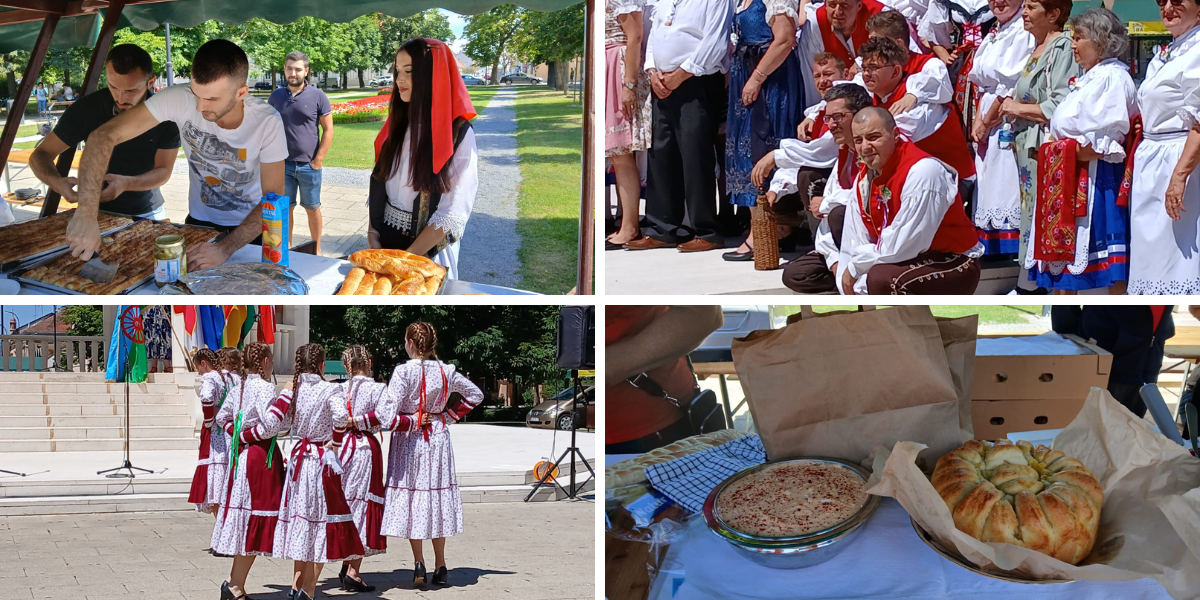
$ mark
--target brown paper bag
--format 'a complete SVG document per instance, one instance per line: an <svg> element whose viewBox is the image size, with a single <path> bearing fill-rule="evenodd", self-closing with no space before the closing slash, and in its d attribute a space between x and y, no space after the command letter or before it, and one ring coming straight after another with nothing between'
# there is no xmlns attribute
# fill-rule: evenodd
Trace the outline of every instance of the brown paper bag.
<svg viewBox="0 0 1200 600"><path fill-rule="evenodd" d="M1083 462L1097 477L1105 493L1096 543L1091 554L1077 567L1029 549L1011 544L982 542L956 529L948 508L913 460L923 445L905 441L896 444L890 452L881 448L875 457L874 472L866 490L870 493L895 498L925 530L945 547L955 550L970 562L990 571L1001 571L1029 579L1128 580L1149 577L1159 582L1173 597L1195 599L1200 592L1200 461L1115 401L1105 390L1093 388L1077 418L1054 440L1053 447Z"/></svg>
<svg viewBox="0 0 1200 600"><path fill-rule="evenodd" d="M973 437L969 409L978 317L937 321L927 306L904 306L858 313L840 313L799 320L779 330L757 331L732 343L734 363L756 426L770 460L810 456L830 456L862 464L880 443L888 447L900 440L919 440L930 448L927 453L930 469L937 457Z"/></svg>

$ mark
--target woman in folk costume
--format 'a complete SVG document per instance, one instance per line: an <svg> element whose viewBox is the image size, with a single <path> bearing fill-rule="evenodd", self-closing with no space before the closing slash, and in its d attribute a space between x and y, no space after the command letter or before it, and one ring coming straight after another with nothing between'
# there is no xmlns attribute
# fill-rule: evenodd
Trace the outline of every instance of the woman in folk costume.
<svg viewBox="0 0 1200 600"><path fill-rule="evenodd" d="M423 540L431 538L435 556L434 584L446 585L448 578L445 556L445 538L462 532L462 505L454 465L453 451L448 426L462 418L482 401L482 392L453 366L441 362L436 355L436 332L430 323L416 322L406 329L405 350L412 359L396 367L380 406L375 412L356 416L357 426L363 428L370 423L380 423L383 428L394 432L390 447L386 502L382 530L383 535L409 539L415 560L414 584L425 586L427 573L424 563ZM449 399L456 391L459 397Z"/></svg>
<svg viewBox="0 0 1200 600"><path fill-rule="evenodd" d="M370 179L368 244L370 248L398 249L425 256L446 267L448 279L457 279L459 244L472 210L478 186L478 157L475 138L470 122L476 115L452 52L445 43L433 39L417 38L407 42L395 53L394 82L387 120L376 139L376 162Z"/></svg>
<svg viewBox="0 0 1200 600"><path fill-rule="evenodd" d="M1105 8L1093 7L1071 19L1073 56L1086 73L1070 82L1071 90L1058 105L1049 121L1049 141L1038 151L1040 180L1032 233L1024 262L1037 286L1063 294L1105 287L1110 294L1123 294L1127 278L1129 226L1128 187L1131 170L1132 122L1137 119L1136 88L1126 65L1119 60L1129 46L1125 26L1115 14Z"/></svg>
<svg viewBox="0 0 1200 600"><path fill-rule="evenodd" d="M299 440L292 448L284 485L282 506L274 538L273 557L294 560L294 577L288 600L309 600L315 596L316 583L324 564L328 562L361 559L364 551L342 488L342 468L336 457L343 440L348 417L341 386L323 379L325 355L321 345L309 343L297 348L294 379L291 390L284 390L272 406L265 425L268 431L285 420L292 420L291 434Z"/></svg>
<svg viewBox="0 0 1200 600"><path fill-rule="evenodd" d="M1138 90L1137 98L1144 125L1144 138L1135 153L1130 203L1131 217L1131 258L1128 294L1200 294L1200 174L1196 169L1200 162L1200 0L1169 0L1159 6L1163 24L1174 39L1149 62L1144 80Z"/></svg>
<svg viewBox="0 0 1200 600"><path fill-rule="evenodd" d="M201 433L198 463L194 475L188 501L195 504L198 512L216 514L224 498L229 440L222 430L216 426L215 419L233 382L229 374L230 367L238 371L243 357L236 349L222 349L223 356L207 348L201 348L192 359L199 375L198 387L204 421ZM222 361L222 357L230 360L229 366ZM224 350L232 350L233 354Z"/></svg>
<svg viewBox="0 0 1200 600"><path fill-rule="evenodd" d="M999 112L1004 99L1010 97L1036 45L1033 35L1026 31L1021 16L1022 0L989 0L989 5L997 20L996 25L984 38L974 56L969 79L975 86L976 108L970 137L976 143L977 195L975 202L974 221L988 254L1011 254L1018 252L1021 219L1020 186L1017 164L1009 133L1013 124L1004 122Z"/></svg>
<svg viewBox="0 0 1200 600"><path fill-rule="evenodd" d="M224 501L221 505L212 538L213 552L234 557L230 578L221 587L221 600L241 600L247 597L244 589L247 576L255 558L260 555L271 556L284 482L284 459L274 437L281 429L266 427L267 418L276 398L275 386L270 380L274 365L270 346L260 343L250 343L245 348L245 365L238 374L240 380L230 390L216 418L216 425L230 435L230 473ZM275 426L287 429L287 422Z"/></svg>
<svg viewBox="0 0 1200 600"><path fill-rule="evenodd" d="M386 493L383 482L384 463L380 443L376 435L382 429L377 419L361 423L354 417L376 412L386 390L386 384L373 381L371 355L363 345L352 345L343 350L342 361L352 378L344 384L345 392L343 396L350 416L350 425L339 456L343 469L342 481L346 499L354 518L354 522L365 550L364 556L386 553L386 536L380 534ZM339 578L345 591L373 591L376 587L363 583L360 573L362 558L343 563Z"/></svg>
<svg viewBox="0 0 1200 600"><path fill-rule="evenodd" d="M954 102L962 118L965 132L970 132L975 115L974 89L968 77L973 65L975 54L983 39L997 24L987 0L931 0L927 9L916 22L917 35L928 44L932 52L947 66L954 85Z"/></svg>

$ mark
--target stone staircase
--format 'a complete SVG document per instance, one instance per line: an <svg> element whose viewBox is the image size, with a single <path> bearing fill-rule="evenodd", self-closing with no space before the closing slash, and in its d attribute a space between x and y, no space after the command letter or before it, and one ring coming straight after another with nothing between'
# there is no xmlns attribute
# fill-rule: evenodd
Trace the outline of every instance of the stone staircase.
<svg viewBox="0 0 1200 600"><path fill-rule="evenodd" d="M0 377L0 452L68 452L119 451L124 449L124 383L106 383L101 373L1 372ZM135 450L185 450L196 446L192 408L195 399L190 390L182 392L173 374L151 374L145 384L130 384L130 436Z"/></svg>

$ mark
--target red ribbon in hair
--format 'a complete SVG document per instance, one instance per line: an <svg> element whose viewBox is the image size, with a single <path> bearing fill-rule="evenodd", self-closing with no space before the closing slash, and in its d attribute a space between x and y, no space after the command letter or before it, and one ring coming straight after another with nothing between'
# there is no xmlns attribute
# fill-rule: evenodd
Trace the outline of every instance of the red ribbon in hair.
<svg viewBox="0 0 1200 600"><path fill-rule="evenodd" d="M470 120L477 116L466 87L460 74L452 50L444 43L436 39L422 38L429 45L432 58L432 88L431 117L433 156L433 170L438 174L454 154L453 125L456 118L461 117ZM385 121L375 141L375 155L378 160L383 144L387 140L391 116Z"/></svg>

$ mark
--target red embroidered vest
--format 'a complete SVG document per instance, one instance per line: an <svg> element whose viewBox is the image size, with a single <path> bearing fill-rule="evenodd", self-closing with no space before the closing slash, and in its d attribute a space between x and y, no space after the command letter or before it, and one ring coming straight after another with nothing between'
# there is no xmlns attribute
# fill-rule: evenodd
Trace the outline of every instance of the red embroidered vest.
<svg viewBox="0 0 1200 600"><path fill-rule="evenodd" d="M884 227L891 224L899 210L902 202L901 195L906 178L913 165L919 160L932 157L914 144L906 140L898 140L894 153L871 184L869 201L861 212L863 221L873 241L877 241ZM974 225L965 213L961 199L956 192L954 201L943 216L929 250L954 254L964 254L978 243L978 235ZM855 178L855 195L860 207L864 206L861 199L859 183L867 172L864 168Z"/></svg>
<svg viewBox="0 0 1200 600"><path fill-rule="evenodd" d="M871 16L880 12L886 8L883 4L875 0L863 0L857 16L854 29L851 35L851 41L854 51L850 53L839 37L833 32L826 5L823 5L816 10L816 17L825 51L833 53L842 59L846 65L851 65L858 48L868 40L869 35L866 29L866 20Z"/></svg>
<svg viewBox="0 0 1200 600"><path fill-rule="evenodd" d="M930 135L920 140L915 141L916 145L933 157L945 163L957 172L959 178L963 179L976 175L975 163L964 133L957 109L953 104L947 104L950 113L941 125ZM877 95L873 95L873 105L888 109L907 93L906 88L908 74L915 72L906 68L904 77L886 101L881 100ZM922 66L929 60L927 58L919 62ZM914 64L911 59L909 65Z"/></svg>

